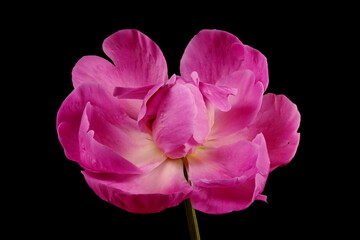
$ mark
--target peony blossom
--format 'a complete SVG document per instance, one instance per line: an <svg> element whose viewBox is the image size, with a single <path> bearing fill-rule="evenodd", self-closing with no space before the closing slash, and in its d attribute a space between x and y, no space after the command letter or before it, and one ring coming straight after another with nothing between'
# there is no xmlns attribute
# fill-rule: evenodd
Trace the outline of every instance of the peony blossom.
<svg viewBox="0 0 360 240"><path fill-rule="evenodd" d="M300 135L297 131L300 123L300 115L296 106L284 95L264 94L268 84L267 59L257 50L244 44L235 36L225 31L213 30L201 30L190 42L186 48L180 63L180 76L174 75L168 77L166 61L159 47L149 38L137 30L121 30L104 39L103 50L112 62L97 56L85 56L77 62L72 72L73 91L64 101L58 112L56 124L59 138L68 159L75 161L83 168L82 172L87 183L99 197L127 211L135 213L154 213L177 205L186 199L190 199L194 208L205 213L220 214L246 209L254 200L267 201L262 193L270 171L291 161L298 147Z"/></svg>

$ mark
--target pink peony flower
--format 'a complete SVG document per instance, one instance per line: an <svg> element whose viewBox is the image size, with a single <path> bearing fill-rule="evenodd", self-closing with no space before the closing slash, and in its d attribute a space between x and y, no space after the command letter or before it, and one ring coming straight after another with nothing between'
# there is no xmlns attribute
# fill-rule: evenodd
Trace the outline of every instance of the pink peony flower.
<svg viewBox="0 0 360 240"><path fill-rule="evenodd" d="M180 64L181 76L172 75L168 78L166 61L159 47L149 38L137 30L120 30L104 40L103 49L113 63L96 56L85 56L78 61L72 72L74 90L64 101L57 114L57 128L59 139L68 158L79 163L84 170L83 174L88 184L99 197L127 211L137 213L149 213L158 212L177 205L186 199L190 198L194 208L200 211L213 214L220 214L247 208L254 200L267 200L262 194L269 172L280 166L287 164L293 158L299 143L300 135L297 131L300 123L300 115L295 104L283 95L263 94L268 85L268 72L266 59L259 51L241 43L237 37L224 31L214 30L203 30L192 39L186 48Z"/></svg>

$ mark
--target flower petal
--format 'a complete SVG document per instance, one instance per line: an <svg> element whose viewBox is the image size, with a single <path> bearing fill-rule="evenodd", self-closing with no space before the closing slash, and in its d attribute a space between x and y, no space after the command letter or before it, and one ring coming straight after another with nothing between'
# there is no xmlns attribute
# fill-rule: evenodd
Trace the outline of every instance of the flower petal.
<svg viewBox="0 0 360 240"><path fill-rule="evenodd" d="M258 153L255 145L248 141L243 140L231 145L223 146L219 148L214 148L200 147L193 153L187 156L189 167L189 179L196 184L205 184L217 180L227 180L239 177L237 180L248 179L248 177L254 175L256 168L256 162Z"/></svg>
<svg viewBox="0 0 360 240"><path fill-rule="evenodd" d="M117 119L113 123L109 122L107 115L99 108L88 103L85 109L81 124L80 125L79 138L81 153L81 160L78 162L85 168L97 172L103 172L124 174L148 172L163 162L167 158L159 150L149 135L143 133L138 130L136 121L132 119L120 116L116 116L116 110L110 113L112 118Z"/></svg>
<svg viewBox="0 0 360 240"><path fill-rule="evenodd" d="M121 30L113 34L104 40L103 47L104 51L113 61L118 71L118 78L121 80L118 85L120 87L141 87L165 82L168 78L167 73L167 65L164 57L160 49L152 40L142 33L133 29L129 29L125 30Z"/></svg>
<svg viewBox="0 0 360 240"><path fill-rule="evenodd" d="M233 96L229 96L229 102L233 105L230 111L226 112L215 110L214 123L211 134L211 138L217 138L236 133L241 130L252 122L256 116L261 106L263 94L263 86L261 82L256 82L255 77L251 71L248 70L244 71L239 71L235 72L227 77L223 82L226 86L237 89L238 91L237 95Z"/></svg>
<svg viewBox="0 0 360 240"><path fill-rule="evenodd" d="M188 157L188 161L189 179L191 180L194 190L191 196L191 200L194 208L200 211L212 214L221 214L233 211L245 209L255 200L266 200L266 196L260 195L264 188L269 171L269 160L267 152L265 140L263 135L259 134L252 142L242 141L231 145L213 149L206 149L200 150Z"/></svg>
<svg viewBox="0 0 360 240"><path fill-rule="evenodd" d="M81 119L86 105L89 101L93 105L101 107L106 112L111 112L115 109L119 108L115 98L112 97L103 87L96 83L90 82L91 83L86 83L75 89L72 92L64 101L61 106L57 114L57 122L56 124L58 132L59 139L65 151L66 156L71 160L78 161L80 156L79 147L78 136ZM121 113L120 109L118 114L126 115L125 113Z"/></svg>
<svg viewBox="0 0 360 240"><path fill-rule="evenodd" d="M75 88L79 87L82 83L94 82L100 84L108 93L112 95L116 86L120 86L124 84L119 76L120 76L119 71L116 67L106 60L100 57L96 56L85 56L78 61L73 69L72 74L72 78L73 84ZM140 109L141 101L132 99L117 99L118 103L121 108L132 118L136 119Z"/></svg>
<svg viewBox="0 0 360 240"><path fill-rule="evenodd" d="M237 94L237 89L228 87L222 87L211 84L201 82L200 87L200 89L205 98L222 111L226 112L230 110L231 108L231 104L229 101L228 97L233 94L233 96Z"/></svg>
<svg viewBox="0 0 360 240"><path fill-rule="evenodd" d="M161 104L157 109L157 116L153 123L152 127L154 140L162 151L167 154L171 158L180 158L186 155L194 145L202 144L208 134L209 126L206 107L199 89L192 84L175 84L168 90L166 95L162 100Z"/></svg>
<svg viewBox="0 0 360 240"><path fill-rule="evenodd" d="M242 135L246 136L250 140L259 133L263 133L265 137L270 158L271 166L271 170L275 169L275 168L289 163L294 156L299 145L300 135L297 131L300 124L300 114L296 105L289 100L285 95L277 95L269 93L264 96L262 105L256 118L250 126L243 131Z"/></svg>
<svg viewBox="0 0 360 240"><path fill-rule="evenodd" d="M103 58L96 56L84 56L76 63L72 71L72 80L74 88L78 87L82 84L86 82L95 82L99 84L106 90L111 94L114 89L114 87L121 84L121 80L118 76L118 71L116 67L111 63Z"/></svg>
<svg viewBox="0 0 360 240"><path fill-rule="evenodd" d="M154 86L155 85L148 85L150 86L146 86L137 88L129 88L117 87L114 89L113 96L114 96L121 99L139 99L143 100L148 93Z"/></svg>
<svg viewBox="0 0 360 240"><path fill-rule="evenodd" d="M185 178L183 172L183 165L181 160L166 160L154 170L149 173L141 175L125 175L103 174L98 174L87 171L83 171L84 177L89 185L99 197L127 211L134 213L152 213L159 212L167 208L176 206L188 197L192 190Z"/></svg>
<svg viewBox="0 0 360 240"><path fill-rule="evenodd" d="M243 44L237 37L225 31L213 30L202 30L191 40L186 48L181 60L180 69L181 75L186 78L190 79L191 73L194 71L198 72L200 79L204 82L213 84L217 83L223 85L220 80L236 71L248 69L255 73L255 80L262 82L266 90L268 83L268 77L267 60L259 51Z"/></svg>
<svg viewBox="0 0 360 240"><path fill-rule="evenodd" d="M136 120L130 119L121 109L115 99L105 90L99 85L95 83L85 83L74 90L63 103L58 112L57 119L57 126L59 139L65 151L66 156L70 159L78 162L82 166L93 171L99 171L123 173L138 173L144 171L149 171L158 165L165 159L164 155L160 153L153 142L148 140L149 136L137 130L137 125ZM150 155L150 157L143 158Z"/></svg>

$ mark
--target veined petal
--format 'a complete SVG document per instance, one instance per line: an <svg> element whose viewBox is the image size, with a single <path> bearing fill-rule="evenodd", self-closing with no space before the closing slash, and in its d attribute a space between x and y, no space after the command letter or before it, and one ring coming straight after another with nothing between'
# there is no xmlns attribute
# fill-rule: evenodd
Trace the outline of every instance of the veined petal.
<svg viewBox="0 0 360 240"><path fill-rule="evenodd" d="M181 160L167 160L152 171L146 174L133 175L98 174L87 171L83 171L84 177L89 185L99 197L127 211L135 213L152 213L159 212L167 208L176 206L188 197L192 190L185 178L183 172L183 165Z"/></svg>
<svg viewBox="0 0 360 240"><path fill-rule="evenodd" d="M238 91L236 88L232 88L224 86L220 87L212 84L204 83L200 82L200 89L202 93L206 99L216 106L220 111L226 112L230 110L231 108L231 104L229 101L228 97L231 95L236 95Z"/></svg>
<svg viewBox="0 0 360 240"><path fill-rule="evenodd" d="M148 37L139 31L132 29L125 30L121 30L113 34L104 40L103 47L104 52L111 58L118 70L118 76L121 80L117 86L120 87L141 87L165 82L168 78L167 73L167 65L164 57L159 47Z"/></svg>
<svg viewBox="0 0 360 240"><path fill-rule="evenodd" d="M137 88L132 88L116 87L114 90L113 95L118 98L123 99L144 99L145 97L148 93L154 86L155 85L148 85L150 86L146 86Z"/></svg>
<svg viewBox="0 0 360 240"><path fill-rule="evenodd" d="M271 164L271 170L274 170L275 168L289 163L294 156L299 145L300 133L297 132L300 124L300 114L296 105L289 100L285 95L277 95L269 93L264 96L262 105L256 118L256 119L240 134L248 139L251 139L259 133L263 134L266 140L268 150Z"/></svg>
<svg viewBox="0 0 360 240"><path fill-rule="evenodd" d="M252 142L242 141L231 145L213 149L204 149L196 152L188 157L188 164L189 178L193 186L194 190L191 196L191 200L194 208L200 211L212 214L221 214L245 209L255 200L266 200L266 196L260 195L264 188L269 171L270 164L265 141L263 135L259 134Z"/></svg>
<svg viewBox="0 0 360 240"><path fill-rule="evenodd" d="M255 82L260 81L266 90L268 83L268 77L267 60L259 51L243 44L237 37L225 31L213 30L202 30L190 41L184 52L182 59L181 58L180 71L182 76L190 79L191 73L194 71L198 72L200 79L204 82L214 84L223 85L220 80L236 71L249 69L255 73Z"/></svg>
<svg viewBox="0 0 360 240"><path fill-rule="evenodd" d="M77 62L72 71L72 80L74 88L78 87L82 84L86 82L95 82L99 84L106 90L111 94L115 86L121 84L121 81L118 76L117 68L111 63L103 58L96 56L84 56Z"/></svg>
<svg viewBox="0 0 360 240"><path fill-rule="evenodd" d="M232 105L232 108L227 112L220 111L215 109L214 123L211 134L210 139L219 138L238 132L250 124L255 118L261 106L264 88L261 82L256 82L254 74L251 71L247 70L245 71L241 71L235 72L222 80L225 85L226 86L237 89L238 93L234 96L229 96L229 101Z"/></svg>
<svg viewBox="0 0 360 240"><path fill-rule="evenodd" d="M152 127L154 140L162 151L172 158L181 158L187 154L187 150L184 146L193 135L194 126L194 122L197 112L195 100L189 88L182 84L175 84L168 92L157 111L157 116L153 123Z"/></svg>
<svg viewBox="0 0 360 240"><path fill-rule="evenodd" d="M112 96L114 90L116 86L120 86L124 84L120 77L119 70L112 64L106 60L100 57L96 56L85 56L78 61L73 69L72 74L72 79L74 87L77 88L82 84L87 83L98 83L105 90ZM141 105L141 101L132 99L118 99L117 101L120 108L122 108L125 113L136 120Z"/></svg>
<svg viewBox="0 0 360 240"><path fill-rule="evenodd" d="M123 173L136 173L149 171L161 163L166 158L159 151L153 142L149 140L149 136L139 131L137 128L136 120L129 118L121 109L118 105L118 102L99 85L95 83L85 83L74 90L63 103L59 110L57 117L57 126L59 139L64 148L66 156L70 159L76 161L85 168L94 171L99 171Z"/></svg>
<svg viewBox="0 0 360 240"><path fill-rule="evenodd" d="M78 161L80 157L78 137L79 130L81 119L86 105L89 101L93 105L103 108L104 112L112 112L115 108L119 115L127 116L119 107L117 102L115 100L103 87L98 84L93 82L83 84L74 90L63 102L57 114L57 120L56 124L58 132L59 139L65 151L66 156L71 160Z"/></svg>
<svg viewBox="0 0 360 240"><path fill-rule="evenodd" d="M139 131L135 120L129 118L117 117L115 111L111 113L111 117L117 120L112 123L108 121L105 113L99 108L88 103L85 109L80 128L79 135L81 154L81 160L78 162L85 168L97 172L103 172L123 174L130 173L138 173L150 171L166 159L165 155L156 147L150 136Z"/></svg>

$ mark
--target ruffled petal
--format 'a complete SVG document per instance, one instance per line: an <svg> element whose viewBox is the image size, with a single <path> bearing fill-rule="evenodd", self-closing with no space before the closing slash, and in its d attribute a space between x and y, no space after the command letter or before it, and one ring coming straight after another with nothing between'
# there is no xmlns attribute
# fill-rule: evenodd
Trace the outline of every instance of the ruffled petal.
<svg viewBox="0 0 360 240"><path fill-rule="evenodd" d="M182 59L181 58L180 71L182 76L190 79L191 73L194 71L198 72L200 79L204 82L221 85L221 80L236 71L249 69L255 73L255 81L261 81L266 90L268 83L268 77L267 60L259 51L243 44L237 37L225 31L213 30L202 30L190 41L184 52Z"/></svg>
<svg viewBox="0 0 360 240"><path fill-rule="evenodd" d="M87 171L83 171L84 176L88 184L100 198L113 204L127 211L134 213L152 213L159 212L167 208L176 206L188 197L192 190L185 178L183 172L183 165L181 160L166 160L154 170L149 173L141 175L125 175L103 174L98 174Z"/></svg>
<svg viewBox="0 0 360 240"><path fill-rule="evenodd" d="M59 138L67 157L72 160L77 161L83 168L99 172L136 173L149 171L161 163L166 158L157 148L155 144L149 140L150 136L139 131L135 120L129 118L119 107L115 99L105 90L99 85L95 83L85 83L74 90L63 103L59 110L57 118L57 126Z"/></svg>
<svg viewBox="0 0 360 240"><path fill-rule="evenodd" d="M251 142L243 141L230 145L212 149L200 149L196 152L188 157L188 164L189 178L193 186L194 190L191 196L191 200L194 208L200 211L212 214L221 214L245 209L255 200L266 200L266 197L260 194L263 190L268 176L270 164L265 141L264 136L260 134Z"/></svg>
<svg viewBox="0 0 360 240"><path fill-rule="evenodd" d="M233 180L237 177L236 181L246 180L250 177L253 176L256 171L256 162L258 153L256 147L253 143L244 140L231 145L223 146L219 148L207 148L206 146L197 148L195 152L187 156L189 167L189 179L195 184L201 184L214 183L211 181L224 181L225 185L227 180Z"/></svg>
<svg viewBox="0 0 360 240"><path fill-rule="evenodd" d="M117 109L119 115L127 116L122 112L114 98L101 86L97 83L89 82L90 83L85 83L79 87L73 90L71 94L64 100L57 114L57 121L56 125L57 127L59 140L63 147L66 155L70 160L78 161L80 157L78 134L81 120L86 105L89 101L93 105L101 107L106 112L111 112L115 109Z"/></svg>
<svg viewBox="0 0 360 240"><path fill-rule="evenodd" d="M110 122L108 116L99 108L88 103L85 109L80 126L79 138L81 153L81 160L78 162L86 169L97 172L102 172L122 174L139 173L151 171L167 158L156 146L149 135L141 132L137 129L137 125L135 120L116 115L116 111L111 112L111 117L117 121Z"/></svg>
<svg viewBox="0 0 360 240"><path fill-rule="evenodd" d="M235 72L227 77L223 82L225 86L237 89L238 93L234 96L229 96L229 101L232 105L231 110L226 112L215 110L214 123L212 130L210 139L223 137L227 135L234 134L238 132L250 124L255 118L261 106L264 88L261 82L256 82L254 74L251 71L248 70L242 71Z"/></svg>
<svg viewBox="0 0 360 240"><path fill-rule="evenodd" d="M168 90L166 95L162 100L161 104L157 108L157 114L152 126L153 136L155 141L161 150L171 158L179 158L183 157L188 153L192 151L191 149L198 144L202 144L204 141L209 131L209 125L206 107L201 94L197 87L191 84L175 84Z"/></svg>
<svg viewBox="0 0 360 240"><path fill-rule="evenodd" d="M250 126L241 133L248 139L251 139L259 133L262 133L265 137L270 158L271 166L271 170L289 163L294 156L298 147L300 138L300 133L297 132L300 124L300 114L296 105L289 100L285 95L277 95L269 93L264 96L262 106L256 118Z"/></svg>
<svg viewBox="0 0 360 240"><path fill-rule="evenodd" d="M118 71L119 87L141 87L164 82L168 79L167 72L167 66L166 61L159 47L148 37L144 34L134 29L129 29L125 30L121 30L113 34L104 40L103 47L104 52L107 54L114 63Z"/></svg>
<svg viewBox="0 0 360 240"><path fill-rule="evenodd" d="M142 33L136 30L121 30L104 39L103 48L104 52L114 61L115 65L100 57L96 56L86 56L80 59L73 68L72 75L73 84L75 88L86 82L95 82L99 84L112 95L114 91L115 87L128 88L133 88L142 87L164 82L167 78L167 65L164 57L160 49L152 40ZM119 104L124 111L133 119L137 119L142 102L136 99L118 99Z"/></svg>
<svg viewBox="0 0 360 240"><path fill-rule="evenodd" d="M99 84L106 90L111 94L114 89L114 87L121 84L121 80L118 76L118 69L111 63L103 58L96 56L84 56L76 63L72 71L72 80L74 88L78 87L82 84L86 82L95 82Z"/></svg>
<svg viewBox="0 0 360 240"><path fill-rule="evenodd" d="M203 95L207 100L213 104L221 111L228 112L231 108L231 104L229 101L228 97L233 94L233 96L237 94L237 89L228 87L222 87L211 84L203 83L200 84L200 89Z"/></svg>
<svg viewBox="0 0 360 240"><path fill-rule="evenodd" d="M78 87L85 83L97 83L103 87L110 95L112 95L116 86L120 86L123 84L121 79L118 77L120 76L117 68L112 64L108 61L100 57L96 56L85 56L78 61L73 69L72 74L72 79L74 88ZM118 99L118 104L120 108L122 108L124 112L134 119L136 119L140 109L141 105L141 101L134 99Z"/></svg>

